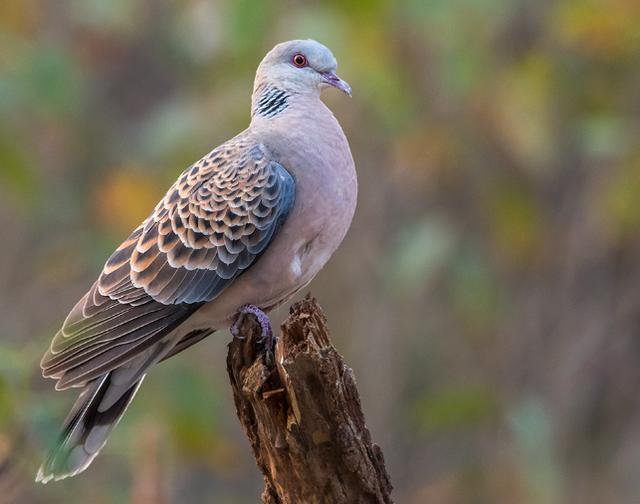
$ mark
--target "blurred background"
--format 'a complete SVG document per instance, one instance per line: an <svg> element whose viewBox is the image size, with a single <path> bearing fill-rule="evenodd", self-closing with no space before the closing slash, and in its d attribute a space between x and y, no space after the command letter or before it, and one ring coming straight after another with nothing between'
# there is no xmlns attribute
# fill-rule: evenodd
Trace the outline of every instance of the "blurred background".
<svg viewBox="0 0 640 504"><path fill-rule="evenodd" d="M39 462L75 397L75 392L53 393L53 382L41 379L37 362L71 307L93 281L109 254L147 214L180 172L199 157L247 126L254 69L266 51L281 40L312 37L330 46L340 63L340 74L354 86L353 100L331 90L325 95L350 140L360 179L359 203L352 229L341 249L309 288L326 310L335 344L355 371L369 428L384 452L398 503L637 503L640 490L640 3L634 0L397 0L312 2L247 0L116 0L0 1L0 433L0 501L26 503L254 503L261 490L261 479L236 420L224 364L229 334L218 334L153 371L99 459L82 476L44 487L31 483Z"/></svg>

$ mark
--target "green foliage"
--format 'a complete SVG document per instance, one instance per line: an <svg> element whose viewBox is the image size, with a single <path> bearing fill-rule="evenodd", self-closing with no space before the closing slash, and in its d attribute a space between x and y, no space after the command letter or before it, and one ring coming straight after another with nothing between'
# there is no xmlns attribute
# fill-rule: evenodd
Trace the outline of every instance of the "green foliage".
<svg viewBox="0 0 640 504"><path fill-rule="evenodd" d="M167 413L170 419L173 434L179 450L183 451L192 456L205 457L214 455L212 445L213 435L219 431L220 410L216 397L209 388L205 378L199 370L191 368L180 368L173 371L166 394L167 404Z"/></svg>
<svg viewBox="0 0 640 504"><path fill-rule="evenodd" d="M523 467L526 483L529 487L531 498L530 502L542 504L560 502L561 490L561 473L557 458L555 453L551 421L549 413L541 402L534 398L529 398L516 405L509 416L509 423L517 449L517 453Z"/></svg>
<svg viewBox="0 0 640 504"><path fill-rule="evenodd" d="M492 330L502 314L503 301L497 280L492 275L490 267L482 256L470 250L463 251L455 259L451 267L450 280L451 299L460 321L466 324L473 330Z"/></svg>
<svg viewBox="0 0 640 504"><path fill-rule="evenodd" d="M401 289L410 293L415 291L422 286L428 286L429 282L433 280L435 274L440 271L453 247L455 237L451 235L452 229L448 224L437 219L428 218L423 221L411 226L406 226L394 246L394 254L390 261L390 267L388 273L388 280L394 289Z"/></svg>
<svg viewBox="0 0 640 504"><path fill-rule="evenodd" d="M10 137L9 133L5 131L3 135L0 131L0 180L4 186L10 188L11 192L19 197L15 197L15 205L22 206L29 204L34 198L38 189L37 181L33 166L31 166L27 154L21 151L19 145L14 141L10 141Z"/></svg>
<svg viewBox="0 0 640 504"><path fill-rule="evenodd" d="M492 391L474 386L458 386L432 393L423 398L414 405L413 412L414 418L421 430L426 433L435 434L439 432L456 431L479 428L486 425L497 418L499 411L499 399Z"/></svg>

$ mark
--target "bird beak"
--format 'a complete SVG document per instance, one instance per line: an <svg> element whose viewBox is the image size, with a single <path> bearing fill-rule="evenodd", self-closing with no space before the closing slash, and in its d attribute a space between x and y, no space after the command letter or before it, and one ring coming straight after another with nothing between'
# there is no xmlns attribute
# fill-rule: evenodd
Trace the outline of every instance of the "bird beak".
<svg viewBox="0 0 640 504"><path fill-rule="evenodd" d="M336 88L342 91L351 97L352 93L351 86L347 82L343 80L334 72L329 71L321 73L324 80L327 84Z"/></svg>

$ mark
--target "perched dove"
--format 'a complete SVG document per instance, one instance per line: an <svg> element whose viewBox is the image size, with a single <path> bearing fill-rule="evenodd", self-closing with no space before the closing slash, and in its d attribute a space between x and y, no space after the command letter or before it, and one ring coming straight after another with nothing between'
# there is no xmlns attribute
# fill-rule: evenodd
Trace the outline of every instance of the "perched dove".
<svg viewBox="0 0 640 504"><path fill-rule="evenodd" d="M328 48L313 40L295 40L276 45L260 63L255 77L250 125L245 131L218 147L183 172L149 216L108 259L97 281L72 309L41 362L43 375L57 380L56 390L79 386L82 390L64 425L62 434L35 478L44 483L78 474L91 463L124 413L151 366L186 349L218 329L228 328L241 313L254 313L262 325L264 338L272 337L266 312L287 300L312 280L342 241L351 222L356 203L357 183L353 159L345 135L331 111L319 100L322 89L332 85L350 95L350 86L336 75L336 60Z"/></svg>

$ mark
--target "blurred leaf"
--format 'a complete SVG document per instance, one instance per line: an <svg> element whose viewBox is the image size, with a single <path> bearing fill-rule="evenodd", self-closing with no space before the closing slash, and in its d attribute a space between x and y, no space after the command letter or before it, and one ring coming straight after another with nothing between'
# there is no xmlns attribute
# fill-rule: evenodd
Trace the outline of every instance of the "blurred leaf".
<svg viewBox="0 0 640 504"><path fill-rule="evenodd" d="M455 236L451 226L444 221L436 218L431 218L407 227L402 232L393 250L388 273L388 281L396 290L413 291L419 287L428 285L446 260L454 244Z"/></svg>
<svg viewBox="0 0 640 504"><path fill-rule="evenodd" d="M220 392L211 386L211 382L207 380L207 376L197 369L180 366L175 366L169 378L170 387L166 384L162 388L167 401L166 410L178 452L187 457L208 461L217 471L228 471L234 469L237 455L234 444L221 434L220 418L222 414L221 406L219 398Z"/></svg>
<svg viewBox="0 0 640 504"><path fill-rule="evenodd" d="M29 204L33 202L38 191L37 181L34 172L33 168L27 157L19 148L19 144L11 140L11 136L6 132L0 132L0 181L4 187L9 190L5 192L5 196L14 196L13 200L15 204L22 205Z"/></svg>
<svg viewBox="0 0 640 504"><path fill-rule="evenodd" d="M0 428L7 425L11 416L13 407L12 406L12 389L6 381L3 375L0 373Z"/></svg>
<svg viewBox="0 0 640 504"><path fill-rule="evenodd" d="M618 156L626 151L629 147L634 144L634 139L630 138L633 130L629 126L628 122L618 116L610 115L602 115L588 118L583 121L581 130L582 138L582 143L586 152L594 158L602 158L609 159Z"/></svg>
<svg viewBox="0 0 640 504"><path fill-rule="evenodd" d="M402 192L410 191L421 192L425 190L435 192L446 184L454 181L461 169L461 142L457 133L452 131L445 125L435 121L426 123L419 127L412 128L397 136L393 146L393 160L391 164L396 176L396 182Z"/></svg>
<svg viewBox="0 0 640 504"><path fill-rule="evenodd" d="M102 224L119 235L133 231L150 213L165 192L154 179L141 171L139 167L129 165L110 170L104 179L97 184L95 191L95 209Z"/></svg>
<svg viewBox="0 0 640 504"><path fill-rule="evenodd" d="M539 171L547 171L554 147L554 134L552 110L553 104L551 97L554 92L553 64L546 53L530 53L528 57L514 65L505 68L495 82L498 86L492 99L498 118L498 126L505 145L524 167L533 168Z"/></svg>
<svg viewBox="0 0 640 504"><path fill-rule="evenodd" d="M412 0L406 4L412 20L422 25L422 33L429 45L434 47L437 58L438 72L428 72L443 81L443 88L455 97L467 95L484 79L491 75L492 37L496 32L510 5L507 0L462 0L454 2L443 0Z"/></svg>
<svg viewBox="0 0 640 504"><path fill-rule="evenodd" d="M471 385L467 387L456 387L429 394L414 405L413 414L415 419L422 430L429 433L478 427L492 421L497 417L499 410L499 400L494 393L487 389L480 388L476 385Z"/></svg>
<svg viewBox="0 0 640 504"><path fill-rule="evenodd" d="M637 56L640 46L640 32L637 27L640 19L640 2L625 0L565 0L555 4L555 11L551 18L560 38L570 44L578 47L592 55L604 58Z"/></svg>
<svg viewBox="0 0 640 504"><path fill-rule="evenodd" d="M239 0L231 3L230 10L228 17L229 28L228 32L232 43L228 46L237 54L243 56L247 64L252 60L246 57L257 50L255 41L262 40L269 27L268 21L273 10L273 0Z"/></svg>
<svg viewBox="0 0 640 504"><path fill-rule="evenodd" d="M518 457L522 467L522 475L527 485L529 492L530 502L534 504L549 504L561 502L561 469L555 455L551 421L548 411L540 401L534 398L529 398L516 405L509 415L509 425L511 429Z"/></svg>
<svg viewBox="0 0 640 504"><path fill-rule="evenodd" d="M601 187L599 209L608 232L612 232L616 237L630 235L637 236L640 229L640 184L640 152L635 158L620 167Z"/></svg>
<svg viewBox="0 0 640 504"><path fill-rule="evenodd" d="M103 32L117 33L121 37L126 34L135 31L137 25L141 20L139 14L142 9L141 3L128 0L110 0L106 2L99 0L69 0L69 11L73 20L79 25L83 25L96 31Z"/></svg>
<svg viewBox="0 0 640 504"><path fill-rule="evenodd" d="M412 84L406 77L406 70L396 58L385 37L385 33L379 30L377 24L368 24L363 22L359 27L358 37L353 39L350 45L350 50L345 56L352 69L353 80L352 84L356 90L356 98L365 102L375 114L382 127L391 131L404 129L413 123L416 117L417 110L415 93L410 89Z"/></svg>
<svg viewBox="0 0 640 504"><path fill-rule="evenodd" d="M196 61L203 64L209 61L223 49L225 41L224 18L220 3L204 0L195 0L186 4L184 11L178 13L178 19L174 27L176 42L186 49L187 53ZM183 33L189 33L190 37L185 37Z"/></svg>
<svg viewBox="0 0 640 504"><path fill-rule="evenodd" d="M0 344L0 373L13 376L18 376L24 371L27 360L22 352L7 344Z"/></svg>
<svg viewBox="0 0 640 504"><path fill-rule="evenodd" d="M39 9L36 0L3 0L0 4L0 30L4 30L23 35L31 34L36 26L38 19Z"/></svg>
<svg viewBox="0 0 640 504"><path fill-rule="evenodd" d="M21 95L25 103L31 107L35 106L44 112L50 112L60 115L76 113L83 101L84 87L84 80L77 63L63 47L51 44L45 46L34 48L28 53L22 63L21 67L14 76L16 89L16 94Z"/></svg>
<svg viewBox="0 0 640 504"><path fill-rule="evenodd" d="M536 257L543 243L543 217L541 213L541 209L530 188L523 184L507 178L492 186L488 206L490 220L488 225L494 237L494 241L500 253L504 255L507 259L516 263L530 262Z"/></svg>
<svg viewBox="0 0 640 504"><path fill-rule="evenodd" d="M156 109L145 125L142 131L141 140L144 152L150 153L160 162L171 156L173 152L181 150L184 143L189 141L192 136L198 134L198 125L195 113L191 105L182 101L168 103L164 106Z"/></svg>
<svg viewBox="0 0 640 504"><path fill-rule="evenodd" d="M293 9L286 13L284 17L279 20L283 23L286 23L287 30L291 37L300 39L311 38L330 45L332 47L348 47L346 40L350 33L350 28L348 24L349 18L334 11L327 9L325 5L321 4L309 4L304 8L293 10ZM351 56L350 51L344 51L335 55L339 60L340 67L345 64Z"/></svg>
<svg viewBox="0 0 640 504"><path fill-rule="evenodd" d="M457 255L452 264L450 282L452 299L460 320L474 330L485 330L490 329L500 320L502 301L498 288L497 281L488 265L482 258L482 254L475 250L463 250L463 253Z"/></svg>

